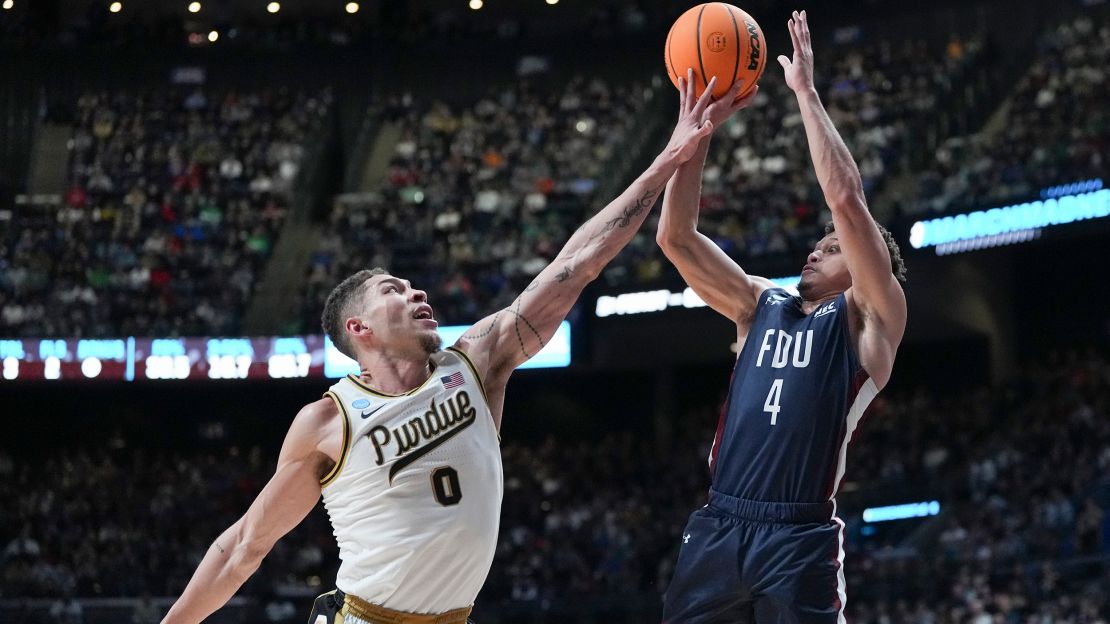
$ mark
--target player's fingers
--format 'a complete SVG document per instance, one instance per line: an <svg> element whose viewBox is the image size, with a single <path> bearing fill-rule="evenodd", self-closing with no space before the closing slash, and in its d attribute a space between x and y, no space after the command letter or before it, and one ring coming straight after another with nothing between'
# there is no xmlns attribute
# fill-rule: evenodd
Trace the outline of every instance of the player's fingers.
<svg viewBox="0 0 1110 624"><path fill-rule="evenodd" d="M748 106L752 103L757 93L758 93L759 87L755 86L750 93L734 103L737 110L746 108Z"/></svg>
<svg viewBox="0 0 1110 624"><path fill-rule="evenodd" d="M800 39L797 30L798 26L796 21L792 19L788 23L788 30L789 30L793 46L795 52L801 52L802 49Z"/></svg>
<svg viewBox="0 0 1110 624"><path fill-rule="evenodd" d="M734 111L735 110L740 101L739 96L744 87L746 81L742 79L738 79L726 95L727 101Z"/></svg>
<svg viewBox="0 0 1110 624"><path fill-rule="evenodd" d="M811 46L811 35L808 23L808 18L805 10L801 11L800 26L800 31L802 36L802 40L807 46Z"/></svg>
<svg viewBox="0 0 1110 624"><path fill-rule="evenodd" d="M790 66L790 61L786 56L780 55L776 58L780 64L785 69L783 70L788 70Z"/></svg>
<svg viewBox="0 0 1110 624"><path fill-rule="evenodd" d="M712 93L716 84L717 80L716 76L713 76L707 85L702 95L698 100L694 108L693 113L696 116L700 117L710 102L712 97Z"/></svg>
<svg viewBox="0 0 1110 624"><path fill-rule="evenodd" d="M746 81L743 79L741 79L736 81L728 93L729 101L735 101L737 97L742 90Z"/></svg>
<svg viewBox="0 0 1110 624"><path fill-rule="evenodd" d="M686 84L687 84L687 91L686 93L684 113L689 113L692 108L696 105L695 89L693 85L694 81L694 77L693 68L688 69Z"/></svg>
<svg viewBox="0 0 1110 624"><path fill-rule="evenodd" d="M685 110L685 96L686 88L685 79L680 77L678 80L678 88L680 101L679 102L679 117L681 118Z"/></svg>
<svg viewBox="0 0 1110 624"><path fill-rule="evenodd" d="M709 135L713 132L714 126L711 120L705 120L702 124L698 131L697 136L699 140Z"/></svg>

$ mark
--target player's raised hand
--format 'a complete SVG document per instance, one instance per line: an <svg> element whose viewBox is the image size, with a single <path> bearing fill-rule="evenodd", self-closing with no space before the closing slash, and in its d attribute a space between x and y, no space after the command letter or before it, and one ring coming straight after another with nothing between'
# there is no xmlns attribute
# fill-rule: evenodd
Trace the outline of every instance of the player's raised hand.
<svg viewBox="0 0 1110 624"><path fill-rule="evenodd" d="M713 122L704 118L704 113L712 98L712 92L717 80L715 75L709 82L701 97L696 97L693 82L693 70L689 69L686 79L679 78L680 108L678 121L664 153L670 154L680 164L690 159L696 151L701 140L712 133L714 126Z"/></svg>
<svg viewBox="0 0 1110 624"><path fill-rule="evenodd" d="M806 13L804 10L800 12L794 10L792 19L788 20L788 28L793 44L793 59L788 59L784 54L777 57L778 62L783 66L786 83L793 91L797 92L814 88L813 77L813 55L810 31L808 25Z"/></svg>
<svg viewBox="0 0 1110 624"><path fill-rule="evenodd" d="M707 106L703 118L711 122L713 126L719 128L730 117L736 112L750 106L753 102L759 88L757 85L748 95L739 100L738 97L744 86L745 81L741 79L736 81L732 88L722 97L715 100Z"/></svg>

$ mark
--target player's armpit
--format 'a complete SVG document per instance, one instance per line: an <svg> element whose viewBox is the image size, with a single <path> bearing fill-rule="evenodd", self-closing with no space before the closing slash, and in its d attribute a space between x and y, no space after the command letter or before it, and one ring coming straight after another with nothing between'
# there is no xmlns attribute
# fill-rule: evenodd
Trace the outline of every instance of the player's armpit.
<svg viewBox="0 0 1110 624"><path fill-rule="evenodd" d="M885 337L896 345L900 342L905 329L907 316L907 304L904 291L892 271L890 252L877 224L869 212L861 193L858 197L829 202L835 229L845 261L852 278L852 298L864 321L883 333Z"/></svg>
<svg viewBox="0 0 1110 624"><path fill-rule="evenodd" d="M654 164L620 196L582 226L572 235L559 254L520 294L511 305L481 320L464 334L457 345L470 356L491 386L506 378L515 368L537 354L550 340L577 300L586 285L596 278L605 266L631 239L656 201L675 165L664 160Z"/></svg>
<svg viewBox="0 0 1110 624"><path fill-rule="evenodd" d="M461 337L457 346L467 353L484 378L490 379L491 384L506 377L518 366L537 354L553 336L586 285L596 277L596 271L577 266L572 258L564 253L540 273L509 306L490 315L475 324Z"/></svg>

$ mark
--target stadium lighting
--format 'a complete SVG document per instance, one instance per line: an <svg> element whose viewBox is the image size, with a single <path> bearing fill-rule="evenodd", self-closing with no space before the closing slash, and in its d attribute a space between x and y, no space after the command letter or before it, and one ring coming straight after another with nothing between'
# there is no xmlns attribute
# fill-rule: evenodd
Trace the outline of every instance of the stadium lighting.
<svg viewBox="0 0 1110 624"><path fill-rule="evenodd" d="M598 297L595 306L595 317L602 318L614 315L633 315L661 311L671 308L703 308L708 305L690 287L680 292L675 292L665 289L651 291L629 292L613 296L603 295ZM799 276L789 276L770 279L775 285L796 295Z"/></svg>
<svg viewBox="0 0 1110 624"><path fill-rule="evenodd" d="M192 1L194 2L190 2L187 8L188 12L192 13L196 13L200 12L202 7L201 3L197 1Z"/></svg>
<svg viewBox="0 0 1110 624"><path fill-rule="evenodd" d="M549 5L555 5L557 4L559 0L546 0L546 3Z"/></svg>
<svg viewBox="0 0 1110 624"><path fill-rule="evenodd" d="M482 8L484 4L482 0L469 0L469 7L473 10L478 10Z"/></svg>
<svg viewBox="0 0 1110 624"><path fill-rule="evenodd" d="M939 515L941 504L936 500L880 507L868 508L863 511L862 517L864 522L871 523Z"/></svg>
<svg viewBox="0 0 1110 624"><path fill-rule="evenodd" d="M219 33L215 30L213 30L208 33L207 37L209 42L216 42L219 37Z"/></svg>
<svg viewBox="0 0 1110 624"><path fill-rule="evenodd" d="M112 2L109 6L109 11L112 13L118 13L122 10L123 6L121 2L115 1L117 2Z"/></svg>
<svg viewBox="0 0 1110 624"><path fill-rule="evenodd" d="M358 12L360 7L357 2L349 2L345 4L345 9L348 14L354 14Z"/></svg>
<svg viewBox="0 0 1110 624"><path fill-rule="evenodd" d="M1077 221L1110 217L1110 189L1102 189L1102 179L1045 189L1042 193L1045 199L915 222L909 231L909 242L913 248L918 249L934 246L939 255L1025 242L1040 237L1040 230Z"/></svg>
<svg viewBox="0 0 1110 624"><path fill-rule="evenodd" d="M14 1L12 0L4 0L2 6L3 10L9 10L13 8L14 6Z"/></svg>
<svg viewBox="0 0 1110 624"><path fill-rule="evenodd" d="M279 12L281 8L281 6L279 2L274 1L269 3L266 8L267 11L272 14L275 14Z"/></svg>

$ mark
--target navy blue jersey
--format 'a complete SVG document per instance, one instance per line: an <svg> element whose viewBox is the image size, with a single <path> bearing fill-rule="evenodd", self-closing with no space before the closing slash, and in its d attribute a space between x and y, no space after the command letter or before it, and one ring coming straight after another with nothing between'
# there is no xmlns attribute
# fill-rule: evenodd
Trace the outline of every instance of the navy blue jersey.
<svg viewBox="0 0 1110 624"><path fill-rule="evenodd" d="M849 333L849 316L844 293L807 315L801 310L801 299L777 287L765 291L759 298L748 337L735 366L729 394L711 451L710 466L713 473L713 490L737 497L757 501L794 502L817 502L831 500L843 476L848 444L867 406L878 391L861 366Z"/></svg>

